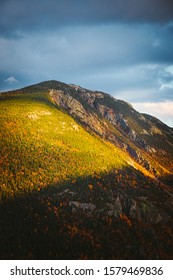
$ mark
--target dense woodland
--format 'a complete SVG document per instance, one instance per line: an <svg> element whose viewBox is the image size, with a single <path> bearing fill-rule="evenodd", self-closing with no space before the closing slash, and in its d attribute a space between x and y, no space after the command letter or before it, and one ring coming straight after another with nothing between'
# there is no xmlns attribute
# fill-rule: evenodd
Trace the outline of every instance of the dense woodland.
<svg viewBox="0 0 173 280"><path fill-rule="evenodd" d="M15 93L1 95L0 106L0 187L0 259L171 259L173 255L173 226L172 222L173 216L173 192L170 185L166 185L132 158L122 149L95 134L89 132L78 122L64 111L59 108L51 100L47 93Z"/></svg>

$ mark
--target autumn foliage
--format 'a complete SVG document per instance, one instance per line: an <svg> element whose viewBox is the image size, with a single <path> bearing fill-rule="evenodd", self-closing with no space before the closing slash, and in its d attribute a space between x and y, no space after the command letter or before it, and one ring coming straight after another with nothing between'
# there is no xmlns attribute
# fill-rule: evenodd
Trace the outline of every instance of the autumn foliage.
<svg viewBox="0 0 173 280"><path fill-rule="evenodd" d="M163 191L160 183L133 167L128 165L128 155L118 148L94 135L90 134L72 118L52 104L47 94L21 94L16 96L8 96L0 101L0 196L0 224L2 228L0 237L1 259L105 259L164 258L168 259L172 257L172 226L168 217L171 211L165 201L169 202L169 195ZM158 209L165 214L165 221L159 220Z"/></svg>

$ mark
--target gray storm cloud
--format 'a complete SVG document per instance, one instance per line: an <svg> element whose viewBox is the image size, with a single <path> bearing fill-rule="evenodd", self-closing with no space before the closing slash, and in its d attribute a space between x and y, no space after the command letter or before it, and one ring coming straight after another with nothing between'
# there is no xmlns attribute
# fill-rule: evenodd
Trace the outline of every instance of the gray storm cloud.
<svg viewBox="0 0 173 280"><path fill-rule="evenodd" d="M26 30L45 29L54 28L58 25L85 24L112 22L118 21L135 22L152 22L159 23L172 21L173 9L172 0L98 0L72 0L30 0L1 0L0 5L0 31L4 34L11 34L17 29Z"/></svg>

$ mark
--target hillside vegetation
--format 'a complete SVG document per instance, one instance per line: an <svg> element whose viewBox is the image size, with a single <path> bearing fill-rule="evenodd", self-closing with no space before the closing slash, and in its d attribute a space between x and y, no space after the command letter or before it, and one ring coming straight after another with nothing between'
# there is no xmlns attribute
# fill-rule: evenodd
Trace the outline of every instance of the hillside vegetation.
<svg viewBox="0 0 173 280"><path fill-rule="evenodd" d="M172 223L173 213L173 189L159 180L159 175L172 173L158 163L157 158L146 152L147 144L143 148L143 158L136 158L131 156L132 150L139 153L140 143L129 140L129 148L127 137L121 127L115 126L114 119L110 124L108 119L104 119L102 106L99 112L91 106L91 101L85 102L86 96L82 100L78 95L78 89L61 83L53 84L45 83L17 91L1 94L0 99L0 211L0 235L1 259L171 259L173 255L173 227ZM151 167L145 163L149 158ZM67 89L67 96L62 92ZM59 92L55 92L58 84ZM73 93L73 98L68 95Z"/></svg>
<svg viewBox="0 0 173 280"><path fill-rule="evenodd" d="M14 99L9 98L0 102L1 112L1 125L0 129L1 141L1 191L3 195L30 190L61 182L68 180L72 180L78 177L83 177L94 174L94 172L106 172L114 168L120 169L127 164L123 153L112 145L101 140L91 135L87 132L69 116L65 113L57 109L49 100L47 95L39 94L29 95L21 95Z"/></svg>

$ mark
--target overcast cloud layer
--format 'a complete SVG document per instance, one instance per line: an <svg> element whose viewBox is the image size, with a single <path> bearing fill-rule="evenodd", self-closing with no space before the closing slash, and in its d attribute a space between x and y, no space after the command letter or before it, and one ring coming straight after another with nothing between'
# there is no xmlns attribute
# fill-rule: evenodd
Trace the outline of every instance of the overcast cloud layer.
<svg viewBox="0 0 173 280"><path fill-rule="evenodd" d="M1 0L0 5L0 91L18 88L45 80L53 79L69 83L74 83L90 89L103 91L130 102L140 111L146 112L156 116L169 125L173 127L173 53L172 49L173 43L173 9L172 0L72 0Z"/></svg>

